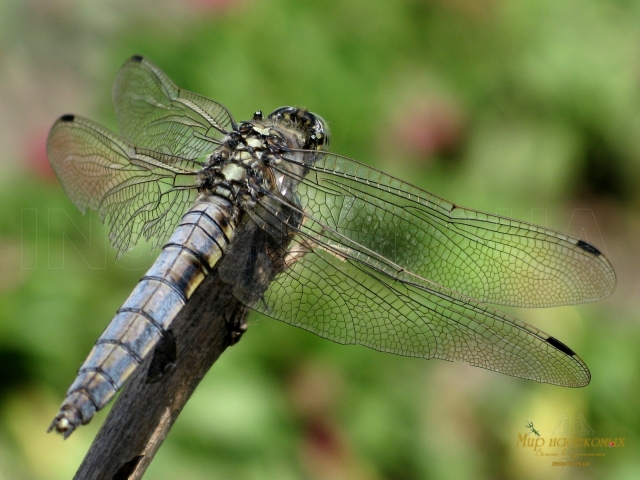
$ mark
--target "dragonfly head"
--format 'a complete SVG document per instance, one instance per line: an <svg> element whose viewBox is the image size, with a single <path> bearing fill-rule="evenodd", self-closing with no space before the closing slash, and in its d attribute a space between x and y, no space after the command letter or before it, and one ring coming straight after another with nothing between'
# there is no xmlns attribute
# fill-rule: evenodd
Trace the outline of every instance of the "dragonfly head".
<svg viewBox="0 0 640 480"><path fill-rule="evenodd" d="M280 107L272 112L268 117L272 122L282 124L296 128L300 130L305 138L303 149L326 151L329 149L330 133L329 127L322 117L307 110L294 107Z"/></svg>

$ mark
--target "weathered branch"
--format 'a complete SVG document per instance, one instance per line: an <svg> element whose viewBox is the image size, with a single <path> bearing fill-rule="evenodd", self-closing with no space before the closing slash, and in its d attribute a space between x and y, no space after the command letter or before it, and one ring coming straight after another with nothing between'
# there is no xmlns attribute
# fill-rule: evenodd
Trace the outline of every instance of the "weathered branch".
<svg viewBox="0 0 640 480"><path fill-rule="evenodd" d="M182 409L205 374L226 348L237 341L244 330L248 310L232 295L230 287L219 279L218 273L215 269L200 285L171 326L171 330L176 342L174 351L171 344L157 347L154 357L146 360L134 374L120 395L99 432L74 478L84 480L140 479L144 473ZM164 376L160 373L175 354L175 361Z"/></svg>

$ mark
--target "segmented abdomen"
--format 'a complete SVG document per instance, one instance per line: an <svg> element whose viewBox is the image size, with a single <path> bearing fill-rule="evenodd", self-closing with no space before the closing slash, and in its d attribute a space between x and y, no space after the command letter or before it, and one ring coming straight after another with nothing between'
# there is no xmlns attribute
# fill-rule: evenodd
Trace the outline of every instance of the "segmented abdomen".
<svg viewBox="0 0 640 480"><path fill-rule="evenodd" d="M50 428L54 428L68 436L78 425L88 423L95 413L109 402L133 372L151 352L197 287L220 259L235 233L235 226L231 221L226 201L216 199L213 203L197 203L183 217L179 225L148 272L140 281L96 343L82 366Z"/></svg>

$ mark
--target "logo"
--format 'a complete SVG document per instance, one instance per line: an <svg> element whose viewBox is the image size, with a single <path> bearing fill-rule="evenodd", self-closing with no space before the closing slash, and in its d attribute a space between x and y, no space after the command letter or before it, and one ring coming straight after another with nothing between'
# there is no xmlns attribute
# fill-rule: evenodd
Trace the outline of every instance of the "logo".
<svg viewBox="0 0 640 480"><path fill-rule="evenodd" d="M547 431L542 429L538 423L530 421L525 424L526 431L517 435L516 448L530 449L533 455L550 460L552 466L588 467L598 458L606 457L607 453L611 452L610 448L625 448L625 438L597 435L595 431L587 422L583 413L576 415L572 431L569 427L569 416L564 412L555 426Z"/></svg>
<svg viewBox="0 0 640 480"><path fill-rule="evenodd" d="M535 434L537 437L541 437L540 436L539 432L535 429L532 422L529 422L526 426L526 428L528 428L530 432Z"/></svg>

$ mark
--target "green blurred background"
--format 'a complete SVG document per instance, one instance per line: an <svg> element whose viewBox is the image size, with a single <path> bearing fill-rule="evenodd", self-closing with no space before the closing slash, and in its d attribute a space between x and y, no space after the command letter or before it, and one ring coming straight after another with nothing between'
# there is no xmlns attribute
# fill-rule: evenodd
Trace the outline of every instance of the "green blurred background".
<svg viewBox="0 0 640 480"><path fill-rule="evenodd" d="M81 360L154 258L145 245L117 259L95 214L81 216L65 196L47 163L44 144L49 127L64 112L81 114L116 129L109 91L117 70L130 55L140 52L159 65L178 85L224 103L239 120L286 105L304 106L322 115L333 129L332 150L370 164L459 204L548 226L592 242L610 258L618 274L618 289L611 298L587 306L508 311L570 345L591 368L593 380L585 389L566 389L513 378L459 364L402 358L357 347L339 346L292 327L255 315L242 341L222 355L191 399L145 476L150 479L418 479L639 478L640 312L638 308L640 201L640 3L632 1L483 0L313 1L289 0L143 0L0 0L0 479L70 479L107 414L103 412L66 441L46 431ZM584 458L589 467L552 467L554 459L517 444L530 421L544 438L586 436L625 439L625 447L581 449L601 456Z"/></svg>

